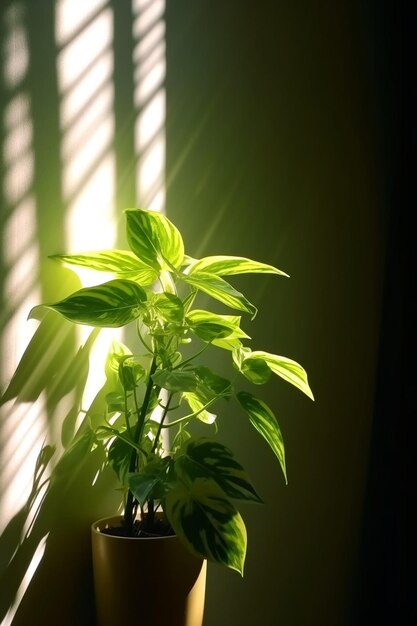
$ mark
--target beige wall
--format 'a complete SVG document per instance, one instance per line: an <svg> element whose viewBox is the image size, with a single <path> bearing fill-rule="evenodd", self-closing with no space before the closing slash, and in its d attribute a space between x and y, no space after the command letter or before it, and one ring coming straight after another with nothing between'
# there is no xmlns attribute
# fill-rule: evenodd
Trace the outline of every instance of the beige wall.
<svg viewBox="0 0 417 626"><path fill-rule="evenodd" d="M198 3L198 9L180 1L168 12L168 57L172 67L168 77L168 212L185 231L189 254L241 254L272 263L288 272L292 278L249 278L235 282L261 310L254 322L246 325L255 347L290 356L306 366L316 398L315 404L278 380L258 390L275 410L286 440L289 486L285 486L277 463L236 407L227 407L219 428L251 474L266 504L262 507L245 507L249 546L244 579L210 565L205 626L227 625L338 626L348 623L349 603L358 549L374 394L384 235L378 156L378 129L375 119L376 108L367 68L366 32L354 2ZM227 366L219 357L218 368Z"/></svg>
<svg viewBox="0 0 417 626"><path fill-rule="evenodd" d="M246 325L256 347L292 357L306 366L316 398L315 404L278 380L259 391L277 413L286 442L289 483L286 487L274 458L234 406L226 407L220 431L250 473L266 504L262 507L242 507L250 538L244 578L210 565L205 626L245 626L258 622L266 626L342 626L348 622L349 602L359 538L373 400L385 226L380 198L381 190L377 110L368 69L367 33L356 3L342 2L185 2L178 0L167 5L167 213L183 230L189 254L240 254L275 264L289 273L292 279L248 277L235 282L261 310L256 320ZM53 527L45 557L16 618L15 624L47 624L59 610L62 626L87 623L92 610L87 527L92 518L104 514L114 496L113 483L104 476L96 492L91 491L93 468L86 467L42 516L38 534ZM31 93L34 121L33 149L36 157L33 186L36 202L38 238L43 256L61 251L66 203L62 190L55 47L52 39L54 2L45 0L31 6L29 25L31 55L30 73L22 84ZM116 116L119 145L114 145L118 180L116 210L120 212L131 199L132 177L128 136L134 126L128 114L130 82ZM7 603L33 554L33 545L27 544L2 582L3 601ZM22 517L17 517L0 538L0 545L11 555L21 530ZM66 286L43 267L38 270L44 297ZM62 423L51 420L51 404L47 408L47 431L60 441ZM5 202L3 185L1 228L5 233L11 207ZM76 351L70 333L63 348L72 359ZM212 361L220 371L228 368L225 359ZM5 91L0 108L3 117L8 97ZM7 324L8 309L2 300L3 322ZM1 174L3 183L8 172L3 158Z"/></svg>

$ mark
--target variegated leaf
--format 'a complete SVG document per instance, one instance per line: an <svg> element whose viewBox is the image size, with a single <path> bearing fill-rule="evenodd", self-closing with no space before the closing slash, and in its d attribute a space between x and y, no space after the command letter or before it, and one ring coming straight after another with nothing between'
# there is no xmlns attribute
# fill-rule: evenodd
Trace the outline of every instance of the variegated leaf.
<svg viewBox="0 0 417 626"><path fill-rule="evenodd" d="M124 250L104 250L72 254L52 255L50 258L69 265L84 267L91 269L115 274L119 278L134 280L143 285L147 285L151 284L157 280L158 273L148 265L144 263L134 254L130 251Z"/></svg>
<svg viewBox="0 0 417 626"><path fill-rule="evenodd" d="M250 422L254 427L266 441L269 445L278 459L287 482L285 458L285 451L283 439L279 425L273 413L266 403L247 392L241 392L237 393L237 399L248 416Z"/></svg>
<svg viewBox="0 0 417 626"><path fill-rule="evenodd" d="M218 276L229 275L234 275L250 273L266 273L282 275L288 277L288 274L270 265L259 262L243 257L233 256L220 255L216 256L209 256L199 260L190 259L191 264L188 269L188 274L193 274L197 272L207 271Z"/></svg>
<svg viewBox="0 0 417 626"><path fill-rule="evenodd" d="M236 499L253 501L261 503L262 501L249 479L243 467L235 460L231 451L227 447L216 441L204 438L193 441L188 444L184 452L175 462L175 472L181 476L185 476L187 481L192 481L202 478L214 480L227 496Z"/></svg>
<svg viewBox="0 0 417 626"><path fill-rule="evenodd" d="M235 323L236 316L231 316L215 314L208 311L196 309L191 311L187 314L186 319L193 332L204 341L211 342L214 340L225 338L233 339L238 338L249 338L247 334L239 327L239 322ZM240 321L239 317L236 318Z"/></svg>
<svg viewBox="0 0 417 626"><path fill-rule="evenodd" d="M182 301L176 295L169 293L158 293L153 295L151 303L158 315L166 321L176 323L182 323L184 316L184 309Z"/></svg>
<svg viewBox="0 0 417 626"><path fill-rule="evenodd" d="M253 319L256 315L258 309L246 299L247 298L226 281L219 276L206 272L196 272L190 275L182 275L183 280L188 284L206 293L212 297L232 308L239 310L245 311L251 314Z"/></svg>
<svg viewBox="0 0 417 626"><path fill-rule="evenodd" d="M233 361L238 370L240 371L243 363L245 359L249 358L251 354L251 349L240 344L233 351L232 355Z"/></svg>
<svg viewBox="0 0 417 626"><path fill-rule="evenodd" d="M238 338L230 337L225 337L227 338L219 339L215 339L212 341L212 345L231 351L235 351L234 350L242 345L240 340Z"/></svg>
<svg viewBox="0 0 417 626"><path fill-rule="evenodd" d="M237 571L243 575L243 571L247 542L245 525L238 511L214 482L202 479L198 479L189 484L179 481L173 489L168 492L165 501L165 511L173 529L189 550L198 556L217 562Z"/></svg>
<svg viewBox="0 0 417 626"><path fill-rule="evenodd" d="M196 418L205 423L210 424L214 423L216 416L215 414L210 412L204 408L208 401L202 401L198 394L192 391L190 392L183 392L183 398L185 399L193 413L196 413Z"/></svg>
<svg viewBox="0 0 417 626"><path fill-rule="evenodd" d="M134 282L121 279L116 279L100 285L81 289L59 302L45 306L57 311L64 317L75 323L99 327L120 327L132 321L138 317L143 309L143 303L147 297L144 289Z"/></svg>
<svg viewBox="0 0 417 626"><path fill-rule="evenodd" d="M280 356L262 351L255 351L250 354L250 359L259 359L265 362L272 371L273 372L285 380L299 389L310 398L314 400L313 394L309 386L308 381L307 374L303 367L297 362L286 357Z"/></svg>
<svg viewBox="0 0 417 626"><path fill-rule="evenodd" d="M184 257L184 247L182 237L178 230L167 217L158 212L138 209L129 209L125 211L127 220L127 238L130 248L139 259L159 272L161 270L170 270L178 268L182 265Z"/></svg>
<svg viewBox="0 0 417 626"><path fill-rule="evenodd" d="M252 358L248 358L243 361L241 368L241 371L247 379L256 384L262 384L266 383L269 379L271 375L271 369L265 361L261 359Z"/></svg>

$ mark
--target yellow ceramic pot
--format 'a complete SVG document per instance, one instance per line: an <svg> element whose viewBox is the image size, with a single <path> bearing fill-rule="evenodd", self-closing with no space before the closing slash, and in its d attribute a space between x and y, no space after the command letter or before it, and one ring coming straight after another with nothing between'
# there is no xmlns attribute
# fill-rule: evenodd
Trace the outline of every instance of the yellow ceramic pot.
<svg viewBox="0 0 417 626"><path fill-rule="evenodd" d="M198 558L188 552L176 536L149 538L139 538L121 537L105 534L100 531L107 527L121 526L121 516L99 520L92 525L92 542L94 579L96 599L97 626L202 626L203 620L206 574L206 561Z"/></svg>

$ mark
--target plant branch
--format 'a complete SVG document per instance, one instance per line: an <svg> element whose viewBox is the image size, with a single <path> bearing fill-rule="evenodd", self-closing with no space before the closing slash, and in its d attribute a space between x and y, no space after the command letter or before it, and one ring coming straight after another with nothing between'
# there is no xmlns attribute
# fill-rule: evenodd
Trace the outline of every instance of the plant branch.
<svg viewBox="0 0 417 626"><path fill-rule="evenodd" d="M183 366L192 361L205 351L211 344L210 343L206 343L201 350L200 350L192 356L181 362L176 366L172 368L172 372L173 371Z"/></svg>
<svg viewBox="0 0 417 626"><path fill-rule="evenodd" d="M163 427L164 421L168 413L170 403L174 394L172 393L171 393L168 398L166 404L164 408L164 412L161 418L155 438L152 450L152 453L154 453L157 447L159 438L161 434L161 431Z"/></svg>
<svg viewBox="0 0 417 626"><path fill-rule="evenodd" d="M126 428L130 438L132 434L130 424L128 416L128 406L127 391L124 387L123 392L124 390L124 401L125 409L124 413L126 426Z"/></svg>
<svg viewBox="0 0 417 626"><path fill-rule="evenodd" d="M134 433L134 442L139 445L147 412L152 391L154 385L152 377L157 367L156 358L154 355L149 372L148 382L143 402ZM132 535L133 523L134 496L130 489L129 489L127 497L124 516L124 520L128 533ZM130 459L129 468L129 472L135 472L137 465L138 455L136 451L133 449Z"/></svg>
<svg viewBox="0 0 417 626"><path fill-rule="evenodd" d="M168 405L163 405L159 399L158 404L163 410L167 409L167 411L173 411L177 409L182 405L178 404L176 406L168 408Z"/></svg>
<svg viewBox="0 0 417 626"><path fill-rule="evenodd" d="M173 426L177 425L195 417L205 410L219 398L223 396L216 396L216 397L212 399L207 403L200 409L198 411L194 412L167 424L163 424L161 428L169 428Z"/></svg>
<svg viewBox="0 0 417 626"><path fill-rule="evenodd" d="M139 338L144 347L147 349L150 354L154 354L154 350L150 348L143 338L143 336L140 331L140 323L141 322L137 321L136 328Z"/></svg>

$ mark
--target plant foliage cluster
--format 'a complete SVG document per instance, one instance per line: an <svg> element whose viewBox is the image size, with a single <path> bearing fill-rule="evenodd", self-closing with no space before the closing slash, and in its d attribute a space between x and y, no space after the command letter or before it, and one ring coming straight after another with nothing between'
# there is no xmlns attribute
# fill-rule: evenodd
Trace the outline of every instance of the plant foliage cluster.
<svg viewBox="0 0 417 626"><path fill-rule="evenodd" d="M228 351L235 369L245 381L257 386L265 384L274 373L313 399L304 368L291 359L248 347L249 337L241 327L241 315L219 314L194 306L197 293L202 292L233 310L255 316L257 311L254 305L224 277L248 273L286 275L272 266L241 257L211 256L196 260L186 255L181 234L168 218L156 212L130 208L126 213L128 250L110 250L78 254L57 255L52 257L63 263L113 273L113 280L79 290L57 303L45 305L72 322L99 328L135 324L137 341L133 351L120 342L113 342L105 364L106 384L106 413L96 420L93 407L87 412L91 447L101 445L106 449L107 459L117 474L124 491L124 525L133 534L135 518L140 510L150 532L159 506L178 536L193 553L223 564L242 573L246 550L246 530L235 503L240 500L262 502L242 466L235 459L231 451L214 437L195 437L191 425L197 420L208 425L215 423L216 416L213 411L221 408L220 401L234 398L254 429L268 444L277 458L286 479L284 444L278 423L273 412L264 401L249 391L236 391L232 382L203 365L199 356L208 348Z"/></svg>

